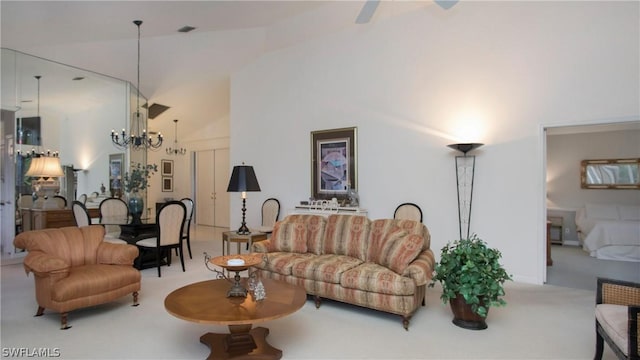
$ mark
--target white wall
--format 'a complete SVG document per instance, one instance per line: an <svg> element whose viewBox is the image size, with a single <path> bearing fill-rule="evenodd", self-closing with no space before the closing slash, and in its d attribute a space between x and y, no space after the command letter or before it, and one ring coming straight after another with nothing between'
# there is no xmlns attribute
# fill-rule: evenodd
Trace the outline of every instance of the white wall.
<svg viewBox="0 0 640 360"><path fill-rule="evenodd" d="M626 131L614 131L594 133L585 133L547 136L547 206L552 208L571 209L577 209L587 203L607 203L640 204L640 190L582 189L580 185L581 161L591 159L615 159L636 158L640 156L640 130L628 130Z"/></svg>
<svg viewBox="0 0 640 360"><path fill-rule="evenodd" d="M432 236L432 248L436 254L447 241L455 239L458 233L455 183L454 152L445 145L462 141L477 141L487 144L478 150L471 230L503 252L505 267L520 281L540 283L544 280L544 144L542 126L602 122L623 118L639 119L639 3L631 2L460 2L449 11L433 6L344 31L267 54L231 77L231 166L243 162L254 166L263 192L248 197L248 223L258 222L260 201L272 196L279 198L285 210L310 196L310 131L351 126L358 126L359 188L362 206L368 209L371 218L390 217L398 204L408 200L420 205ZM240 221L240 205L232 202L232 224Z"/></svg>

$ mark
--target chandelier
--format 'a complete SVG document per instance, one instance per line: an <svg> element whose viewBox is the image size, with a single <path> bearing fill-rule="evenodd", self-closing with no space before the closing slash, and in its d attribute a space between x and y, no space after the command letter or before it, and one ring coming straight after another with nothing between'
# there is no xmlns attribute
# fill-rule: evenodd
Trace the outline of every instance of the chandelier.
<svg viewBox="0 0 640 360"><path fill-rule="evenodd" d="M146 121L146 115L140 112L140 26L143 22L140 20L136 20L132 22L138 27L138 48L137 71L137 102L136 111L132 114L131 123L131 130L128 136L124 128L120 135L113 130L111 132L111 138L114 145L119 148L124 149L129 148L135 150L145 150L147 149L154 150L159 148L163 142L163 138L160 132L155 139L150 136L145 129Z"/></svg>
<svg viewBox="0 0 640 360"><path fill-rule="evenodd" d="M16 152L18 156L22 156L27 158L50 157L59 157L59 152L55 151L47 150L45 153L44 150L40 150L41 142L39 130L35 135L36 139L32 139L31 143L35 143L38 148L32 147L31 151L23 152L22 149L23 137L25 136L24 131L24 124L19 127L19 135L18 143L20 147ZM40 123L41 119L40 114L40 80L42 77L41 75L37 75L33 77L37 80L37 114L38 128L40 128Z"/></svg>
<svg viewBox="0 0 640 360"><path fill-rule="evenodd" d="M185 148L179 147L177 137L177 127L178 119L174 119L175 127L174 147L172 148L170 147L166 148L166 153L169 155L185 155L187 151Z"/></svg>

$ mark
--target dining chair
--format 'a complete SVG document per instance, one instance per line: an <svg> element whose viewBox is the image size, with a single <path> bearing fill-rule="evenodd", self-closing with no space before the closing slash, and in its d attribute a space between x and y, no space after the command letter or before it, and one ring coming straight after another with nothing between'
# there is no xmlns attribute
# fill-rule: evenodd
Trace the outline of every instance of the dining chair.
<svg viewBox="0 0 640 360"><path fill-rule="evenodd" d="M280 204L278 200L274 198L268 198L263 202L261 210L261 226L252 229L268 234L270 234L273 232L273 228L275 224L279 218L280 208Z"/></svg>
<svg viewBox="0 0 640 360"><path fill-rule="evenodd" d="M91 225L92 223L90 215L85 205L81 202L76 200L72 202L72 210L74 218L78 227L87 226ZM127 242L112 235L108 236L105 234L103 241L112 243L121 244L127 244Z"/></svg>
<svg viewBox="0 0 640 360"><path fill-rule="evenodd" d="M65 209L67 206L67 202L66 198L60 195L54 195L54 199L59 209Z"/></svg>
<svg viewBox="0 0 640 360"><path fill-rule="evenodd" d="M396 209L394 213L394 219L411 220L422 222L423 218L422 212L419 206L413 203L404 203L399 205Z"/></svg>
<svg viewBox="0 0 640 360"><path fill-rule="evenodd" d="M79 227L91 225L91 219L87 209L85 205L80 201L74 200L72 203L72 210L75 221L77 226Z"/></svg>
<svg viewBox="0 0 640 360"><path fill-rule="evenodd" d="M129 211L126 202L121 199L117 198L107 198L102 201L99 206L100 221L102 224L105 218L117 218L128 219ZM106 233L105 235L105 239L119 239L120 235L120 226L115 224L104 224L105 229Z"/></svg>
<svg viewBox="0 0 640 360"><path fill-rule="evenodd" d="M88 198L86 194L82 193L84 194L82 194L78 197L78 201L81 202L81 203L86 205L86 202Z"/></svg>
<svg viewBox="0 0 640 360"><path fill-rule="evenodd" d="M186 210L186 214L185 225L183 230L182 239L186 241L188 251L190 260L192 258L192 254L190 244L190 226L192 219L194 207L194 203L192 199L188 198L184 198L180 200L185 206Z"/></svg>
<svg viewBox="0 0 640 360"><path fill-rule="evenodd" d="M183 237L182 236L187 212L186 207L182 201L168 201L160 210L156 216L156 223L158 227L158 236L137 241L136 244L140 250L140 255L138 258L138 264L137 268L142 268L142 260L145 252L154 251L158 273L158 277L161 277L161 261L166 255L167 261L167 265L171 266L171 249L178 249L183 272L185 271L184 256L182 246Z"/></svg>

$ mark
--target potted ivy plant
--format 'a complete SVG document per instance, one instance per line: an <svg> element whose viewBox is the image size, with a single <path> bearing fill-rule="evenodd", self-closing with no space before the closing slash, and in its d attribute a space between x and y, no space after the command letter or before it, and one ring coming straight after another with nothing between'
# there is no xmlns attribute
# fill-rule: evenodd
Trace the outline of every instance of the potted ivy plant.
<svg viewBox="0 0 640 360"><path fill-rule="evenodd" d="M435 265L435 273L429 286L433 287L436 282L440 282L443 289L441 297L443 303L449 303L454 314L453 324L468 329L479 330L488 328L485 319L491 306L503 306L507 304L502 298L505 294L503 283L512 277L507 273L499 261L502 255L497 249L490 248L484 241L474 234L470 238L457 240L448 243L442 248L440 261Z"/></svg>

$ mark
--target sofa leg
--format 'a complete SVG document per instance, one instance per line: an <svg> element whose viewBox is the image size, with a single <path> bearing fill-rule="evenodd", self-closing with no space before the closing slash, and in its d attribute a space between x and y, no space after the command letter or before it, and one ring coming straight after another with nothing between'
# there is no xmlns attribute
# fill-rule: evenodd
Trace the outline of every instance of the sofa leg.
<svg viewBox="0 0 640 360"><path fill-rule="evenodd" d="M40 306L39 306L37 310L37 313L33 316L35 317L42 316L44 312L45 308Z"/></svg>
<svg viewBox="0 0 640 360"><path fill-rule="evenodd" d="M72 327L67 324L68 313L67 312L61 314L61 330L66 330L70 328Z"/></svg>
<svg viewBox="0 0 640 360"><path fill-rule="evenodd" d="M317 308L319 308L321 303L321 298L319 296L315 295L314 294L314 299L316 307Z"/></svg>
<svg viewBox="0 0 640 360"><path fill-rule="evenodd" d="M424 306L426 305L426 299L424 298L423 297L421 305Z"/></svg>
<svg viewBox="0 0 640 360"><path fill-rule="evenodd" d="M131 306L135 306L134 307L139 305L138 300L138 292L133 292L133 305Z"/></svg>
<svg viewBox="0 0 640 360"><path fill-rule="evenodd" d="M403 321L403 325L404 329L408 331L408 329L410 321L411 316L404 316L402 317Z"/></svg>

